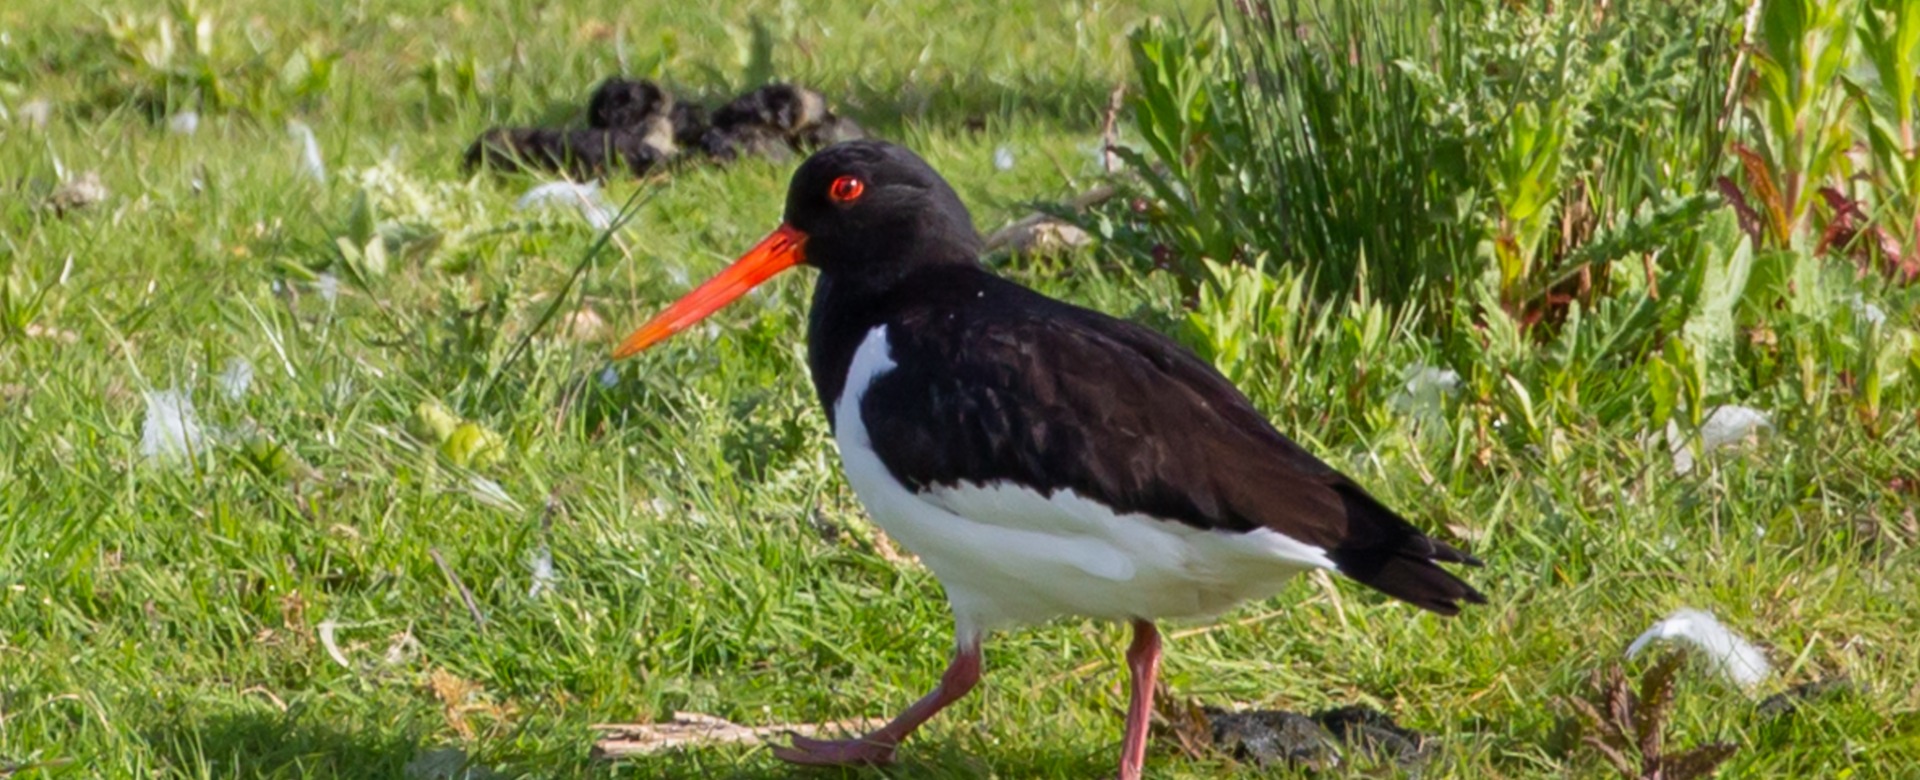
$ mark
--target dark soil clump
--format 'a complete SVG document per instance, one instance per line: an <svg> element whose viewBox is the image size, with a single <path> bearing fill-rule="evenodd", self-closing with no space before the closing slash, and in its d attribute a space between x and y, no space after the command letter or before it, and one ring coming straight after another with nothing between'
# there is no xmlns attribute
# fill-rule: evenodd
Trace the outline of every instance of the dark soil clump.
<svg viewBox="0 0 1920 780"><path fill-rule="evenodd" d="M1364 757L1375 762L1390 762L1405 769L1426 761L1430 753L1424 736L1399 726L1386 714L1357 705L1321 711L1310 716L1282 710L1257 710L1230 712L1213 708L1202 709L1211 726L1214 746L1237 759L1264 767L1284 764L1324 770Z"/></svg>
<svg viewBox="0 0 1920 780"><path fill-rule="evenodd" d="M851 120L833 114L822 94L784 82L769 84L743 94L710 113L702 104L680 101L654 82L613 77L601 82L588 101L588 129L493 128L484 132L468 147L463 161L468 172L483 168L506 171L543 171L580 179L597 179L620 174L641 176L671 161L697 155L720 163L751 156L782 160L840 141L869 137L865 130Z"/></svg>

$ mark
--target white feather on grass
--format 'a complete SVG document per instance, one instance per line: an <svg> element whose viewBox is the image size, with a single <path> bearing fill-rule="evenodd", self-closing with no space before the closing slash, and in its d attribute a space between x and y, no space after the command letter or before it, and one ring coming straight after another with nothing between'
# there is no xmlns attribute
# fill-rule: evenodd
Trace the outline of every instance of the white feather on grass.
<svg viewBox="0 0 1920 780"><path fill-rule="evenodd" d="M1729 405L1716 407L1710 410L1701 427L1702 444L1710 448L1717 448L1737 443L1748 435L1762 428L1770 427L1771 423L1766 413L1749 407Z"/></svg>
<svg viewBox="0 0 1920 780"><path fill-rule="evenodd" d="M543 542L535 551L530 561L530 567L532 571L532 583L528 592L529 598L537 598L545 592L553 589L555 580L553 560L549 546Z"/></svg>
<svg viewBox="0 0 1920 780"><path fill-rule="evenodd" d="M1720 623L1711 613L1691 608L1681 608L1652 626L1629 645L1626 655L1630 660L1652 642L1659 640L1677 640L1690 645L1705 655L1716 670L1743 687L1751 687L1765 680L1772 671L1764 652Z"/></svg>
<svg viewBox="0 0 1920 780"><path fill-rule="evenodd" d="M1850 307L1857 318L1871 326L1879 326L1885 324L1887 317L1885 311L1878 306L1867 301L1862 293L1855 293L1849 301Z"/></svg>
<svg viewBox="0 0 1920 780"><path fill-rule="evenodd" d="M411 624L409 627L393 638L390 642L387 650L382 659L383 663L388 666L400 666L410 662L419 653L420 645L411 632Z"/></svg>
<svg viewBox="0 0 1920 780"><path fill-rule="evenodd" d="M557 181L537 185L519 198L515 206L521 210L545 209L556 205L573 207L595 230L605 230L611 227L617 215L613 208L604 201L597 182L581 183L566 181Z"/></svg>
<svg viewBox="0 0 1920 780"><path fill-rule="evenodd" d="M183 390L172 389L145 392L146 411L140 448L143 457L149 460L165 462L189 458L205 446L206 434L198 418L189 395Z"/></svg>
<svg viewBox="0 0 1920 780"><path fill-rule="evenodd" d="M1394 393L1390 400L1391 407L1405 414L1437 417L1443 412L1445 399L1458 391L1462 384L1462 378L1456 371L1423 364L1413 364L1404 372L1405 380L1402 388Z"/></svg>
<svg viewBox="0 0 1920 780"><path fill-rule="evenodd" d="M1000 146L994 152L993 161L995 169L1003 172L1012 170L1015 166L1015 156L1013 150L1007 146Z"/></svg>
<svg viewBox="0 0 1920 780"><path fill-rule="evenodd" d="M1740 442L1750 435L1771 426L1767 413L1749 407L1734 405L1712 407L1707 411L1699 431L1703 453ZM1666 430L1667 442L1672 456L1675 473L1683 475L1690 473L1695 464L1694 454L1677 421L1670 420Z"/></svg>
<svg viewBox="0 0 1920 780"><path fill-rule="evenodd" d="M16 112L20 121L28 127L37 129L46 127L51 119L53 106L49 101L42 99L35 99L19 105Z"/></svg>
<svg viewBox="0 0 1920 780"><path fill-rule="evenodd" d="M507 493L499 483L476 474L469 477L468 486L468 493L482 504L501 511L519 513L525 509Z"/></svg>
<svg viewBox="0 0 1920 780"><path fill-rule="evenodd" d="M336 638L337 622L328 618L316 626L316 632L323 647L329 657L343 668L351 670L354 668L338 644Z"/></svg>
<svg viewBox="0 0 1920 780"><path fill-rule="evenodd" d="M288 125L289 132L300 144L300 166L302 171L316 183L325 184L327 177L327 169L323 159L314 133L308 125L293 119Z"/></svg>
<svg viewBox="0 0 1920 780"><path fill-rule="evenodd" d="M231 401L238 401L244 397L248 391L254 376L254 366L244 357L234 356L227 361L223 371L217 378L217 383L225 397Z"/></svg>
<svg viewBox="0 0 1920 780"><path fill-rule="evenodd" d="M693 281L687 269L683 266L669 262L661 266L676 287L685 288L691 287Z"/></svg>
<svg viewBox="0 0 1920 780"><path fill-rule="evenodd" d="M193 135L198 129L200 122L200 116L196 111L188 110L179 112L169 117L168 122L168 129L171 133L181 135Z"/></svg>

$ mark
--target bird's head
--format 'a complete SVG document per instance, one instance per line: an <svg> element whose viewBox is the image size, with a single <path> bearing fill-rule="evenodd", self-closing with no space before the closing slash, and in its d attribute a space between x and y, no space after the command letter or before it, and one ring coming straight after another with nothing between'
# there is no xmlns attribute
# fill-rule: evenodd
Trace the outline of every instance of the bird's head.
<svg viewBox="0 0 1920 780"><path fill-rule="evenodd" d="M982 244L965 206L946 181L921 158L904 147L880 141L863 140L837 144L815 153L797 169L789 186L784 220L778 229L713 278L688 293L624 340L613 353L616 359L631 356L702 319L789 267L809 265L847 285L883 290L915 269L936 263L975 263Z"/></svg>

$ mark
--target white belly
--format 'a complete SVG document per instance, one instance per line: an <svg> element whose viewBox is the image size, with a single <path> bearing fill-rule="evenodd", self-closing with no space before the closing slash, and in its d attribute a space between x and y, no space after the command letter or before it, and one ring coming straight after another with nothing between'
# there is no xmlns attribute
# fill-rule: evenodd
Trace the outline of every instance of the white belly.
<svg viewBox="0 0 1920 780"><path fill-rule="evenodd" d="M837 443L849 482L877 524L918 556L942 581L961 627L985 630L1072 615L1118 620L1209 617L1246 600L1271 596L1293 575L1314 567L1334 568L1323 550L1268 530L1240 533L1208 531L1139 514L1118 512L1066 489L1049 495L1015 484L959 485L913 492L893 478L872 448L859 403L872 380L894 368L884 326L870 332L857 350L835 410Z"/></svg>

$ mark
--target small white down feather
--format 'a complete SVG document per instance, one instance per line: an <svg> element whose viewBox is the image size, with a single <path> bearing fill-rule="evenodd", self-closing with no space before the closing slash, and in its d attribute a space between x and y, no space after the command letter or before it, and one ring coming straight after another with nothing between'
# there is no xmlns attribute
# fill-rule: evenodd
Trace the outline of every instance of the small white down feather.
<svg viewBox="0 0 1920 780"><path fill-rule="evenodd" d="M1677 640L1693 646L1707 657L1715 669L1743 687L1751 687L1765 680L1770 674L1771 668L1763 651L1719 622L1711 613L1691 608L1681 608L1655 624L1633 641L1625 654L1630 659L1656 640Z"/></svg>

